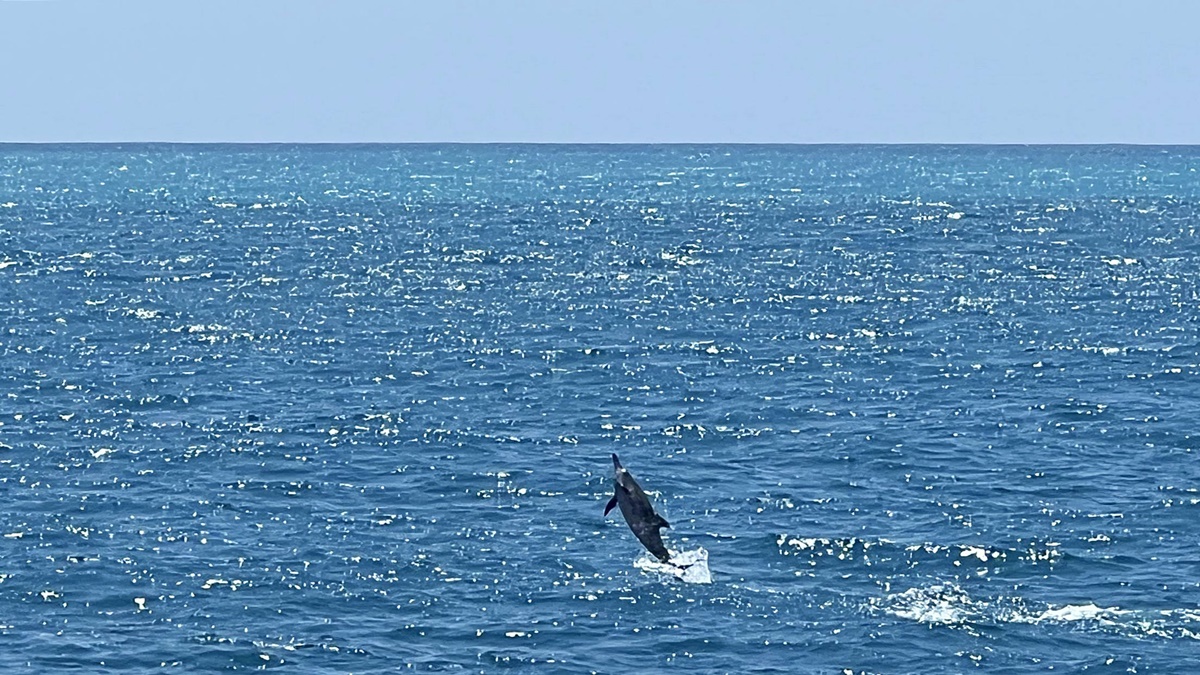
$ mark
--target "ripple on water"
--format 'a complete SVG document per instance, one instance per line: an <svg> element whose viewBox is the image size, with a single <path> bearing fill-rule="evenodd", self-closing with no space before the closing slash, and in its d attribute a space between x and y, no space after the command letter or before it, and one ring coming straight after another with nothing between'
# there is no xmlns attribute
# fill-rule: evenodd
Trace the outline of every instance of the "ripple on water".
<svg viewBox="0 0 1200 675"><path fill-rule="evenodd" d="M8 670L245 670L280 667L319 673L411 669L604 672L674 665L705 671L889 672L902 662L924 672L1034 668L1168 670L1188 661L1196 634L1194 548L1199 477L1190 409L1200 368L1194 244L1200 156L1191 148L1027 147L141 146L0 148L0 495L0 668ZM624 523L603 517L612 451L631 457L670 522L669 547L708 554L712 583L694 584L650 571Z"/></svg>

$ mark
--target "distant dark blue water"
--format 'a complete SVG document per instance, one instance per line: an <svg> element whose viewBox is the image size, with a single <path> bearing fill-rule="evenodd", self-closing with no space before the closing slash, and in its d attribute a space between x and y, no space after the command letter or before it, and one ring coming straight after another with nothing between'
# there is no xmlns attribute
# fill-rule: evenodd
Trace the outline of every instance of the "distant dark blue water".
<svg viewBox="0 0 1200 675"><path fill-rule="evenodd" d="M735 673L1186 672L1200 650L1200 175L1200 149L1135 147L127 146L0 146L0 672L205 672L278 668L285 672L650 672L661 669ZM618 515L602 517L617 451L669 519L668 546L709 551L713 584L686 584L633 566L643 551Z"/></svg>

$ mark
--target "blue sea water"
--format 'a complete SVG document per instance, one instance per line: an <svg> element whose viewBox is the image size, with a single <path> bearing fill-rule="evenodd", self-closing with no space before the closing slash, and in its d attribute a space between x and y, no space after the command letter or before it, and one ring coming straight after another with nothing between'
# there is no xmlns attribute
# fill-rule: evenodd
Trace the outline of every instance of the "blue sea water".
<svg viewBox="0 0 1200 675"><path fill-rule="evenodd" d="M445 672L734 672L738 673L1189 672L1200 653L1200 261L1200 148L884 146L8 146L0 151L0 672L210 672L267 669L298 673ZM602 517L611 489L611 453L619 453L670 522L669 547L708 550L712 584L687 584L634 565L644 553L617 513Z"/></svg>

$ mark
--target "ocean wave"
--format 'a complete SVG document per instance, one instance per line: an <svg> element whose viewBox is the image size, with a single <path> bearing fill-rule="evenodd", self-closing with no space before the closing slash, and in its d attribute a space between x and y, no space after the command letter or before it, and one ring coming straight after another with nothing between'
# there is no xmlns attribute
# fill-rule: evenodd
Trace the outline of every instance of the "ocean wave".
<svg viewBox="0 0 1200 675"><path fill-rule="evenodd" d="M1060 542L1050 541L1031 542L1025 548L1011 548L995 547L978 544L940 544L928 542L906 544L885 539L802 537L780 535L775 539L781 555L792 557L805 557L816 562L823 559L857 563L866 566L890 564L909 570L935 563L958 567L997 565L1005 563L1041 564L1054 565L1063 555Z"/></svg>
<svg viewBox="0 0 1200 675"><path fill-rule="evenodd" d="M951 580L914 587L879 598L871 598L863 608L871 614L882 614L926 624L973 630L1003 624L1022 624L1037 627L1060 627L1078 631L1108 633L1133 638L1200 639L1200 610L1189 608L1176 608L1149 610L1136 610L1087 602L1062 604L1032 601L1018 596L976 597L959 584Z"/></svg>

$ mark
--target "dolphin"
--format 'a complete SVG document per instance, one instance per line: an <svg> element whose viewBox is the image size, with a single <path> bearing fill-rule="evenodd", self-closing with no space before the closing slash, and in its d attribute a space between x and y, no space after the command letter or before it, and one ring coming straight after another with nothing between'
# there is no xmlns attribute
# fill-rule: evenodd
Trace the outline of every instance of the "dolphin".
<svg viewBox="0 0 1200 675"><path fill-rule="evenodd" d="M617 455L612 453L614 468L614 495L607 504L604 511L605 516L615 507L619 506L622 514L638 540L661 562L670 564L670 555L663 543L659 530L671 527L666 520L657 514L642 488L630 473L621 464Z"/></svg>

